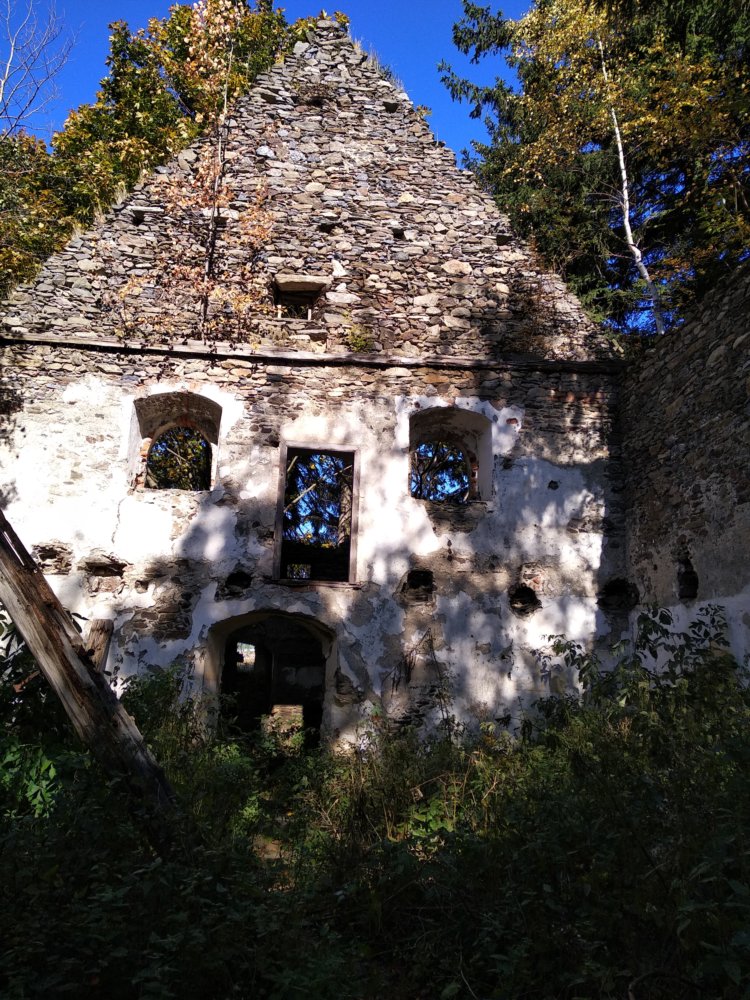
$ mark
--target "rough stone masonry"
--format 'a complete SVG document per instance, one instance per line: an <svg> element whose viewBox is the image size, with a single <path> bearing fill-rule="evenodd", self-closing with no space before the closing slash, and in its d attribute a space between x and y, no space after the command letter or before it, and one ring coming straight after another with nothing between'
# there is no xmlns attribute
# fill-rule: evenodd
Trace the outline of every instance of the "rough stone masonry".
<svg viewBox="0 0 750 1000"><path fill-rule="evenodd" d="M66 606L83 617L115 622L107 669L114 674L184 663L196 690L232 693L241 719L294 703L330 737L354 741L373 715L393 721L514 720L538 696L566 690L575 680L542 656L552 633L603 645L623 631L638 595L638 581L627 575L625 487L618 408L622 361L557 277L544 271L492 203L433 136L404 93L333 23L323 20L285 61L263 76L220 131L223 200L208 206L196 195L215 137L202 139L144 181L96 225L47 261L35 283L18 289L6 306L1 337L3 400L0 421L4 509ZM311 455L345 464L351 485L335 499L340 538L315 550L286 538L291 470ZM210 476L202 489L150 488L147 469L154 446L171 427L198 433L210 454ZM460 500L414 491L413 462L446 446L466 467L467 488ZM190 275L205 253L207 230L216 278L203 312L189 296Z"/></svg>

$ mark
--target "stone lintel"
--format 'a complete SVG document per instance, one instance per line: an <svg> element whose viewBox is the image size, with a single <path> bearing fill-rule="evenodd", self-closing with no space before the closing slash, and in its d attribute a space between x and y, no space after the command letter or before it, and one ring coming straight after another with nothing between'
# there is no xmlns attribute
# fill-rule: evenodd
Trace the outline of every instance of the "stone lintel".
<svg viewBox="0 0 750 1000"><path fill-rule="evenodd" d="M327 276L318 274L310 274L282 272L275 275L275 283L279 290L283 292L315 292L320 291L328 285L331 279Z"/></svg>

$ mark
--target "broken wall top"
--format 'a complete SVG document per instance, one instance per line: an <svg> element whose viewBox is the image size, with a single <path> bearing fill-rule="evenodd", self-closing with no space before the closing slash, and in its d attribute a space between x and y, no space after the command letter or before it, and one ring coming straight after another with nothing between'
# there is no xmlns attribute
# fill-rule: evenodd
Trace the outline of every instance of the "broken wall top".
<svg viewBox="0 0 750 1000"><path fill-rule="evenodd" d="M12 338L162 344L212 342L242 345L241 349L390 355L407 359L445 357L505 361L539 358L578 361L612 357L612 347L557 276L544 272L469 172L456 169L453 153L438 143L405 94L334 22L320 21L307 42L298 42L292 56L258 79L252 91L236 105L219 135L220 161L215 137L204 137L152 174L97 224L47 261L35 282L17 289L6 306L2 333ZM273 303L280 290L305 286L320 290L309 317L287 319ZM218 206L210 197L215 162L223 163ZM211 255L213 275L205 278L206 254Z"/></svg>

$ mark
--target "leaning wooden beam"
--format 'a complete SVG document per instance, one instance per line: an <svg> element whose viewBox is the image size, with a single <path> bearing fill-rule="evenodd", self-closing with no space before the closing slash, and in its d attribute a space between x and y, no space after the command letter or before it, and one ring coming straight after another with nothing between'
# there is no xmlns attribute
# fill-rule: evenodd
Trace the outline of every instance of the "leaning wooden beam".
<svg viewBox="0 0 750 1000"><path fill-rule="evenodd" d="M96 670L100 672L104 669L110 642L113 631L113 621L106 619L93 619L89 623L85 639L86 649Z"/></svg>
<svg viewBox="0 0 750 1000"><path fill-rule="evenodd" d="M169 841L166 820L174 805L174 794L163 772L148 750L138 729L93 661L83 638L47 583L41 571L0 510L0 599L26 642L39 667L60 700L79 737L110 772L124 777L129 788L142 800L143 816L150 838L157 849L163 850Z"/></svg>

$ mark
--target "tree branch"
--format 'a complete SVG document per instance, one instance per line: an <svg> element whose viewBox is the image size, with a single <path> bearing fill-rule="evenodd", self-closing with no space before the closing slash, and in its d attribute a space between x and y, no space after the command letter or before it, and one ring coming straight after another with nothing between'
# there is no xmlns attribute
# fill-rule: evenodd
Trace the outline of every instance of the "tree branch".
<svg viewBox="0 0 750 1000"><path fill-rule="evenodd" d="M56 95L52 81L65 64L73 47L74 38L63 38L63 22L56 12L54 0L50 0L45 21L40 24L35 15L34 0L25 0L25 7L19 7L16 0L3 0L2 25L0 29L0 137L4 138L28 127L35 115L42 111Z"/></svg>
<svg viewBox="0 0 750 1000"><path fill-rule="evenodd" d="M609 111L612 122L618 154L621 182L621 213L627 244L638 271L645 283L651 300L654 318L658 334L662 335L665 331L664 321L658 291L652 280L639 248L635 242L630 221L631 208L630 203L629 183L623 143L617 115L614 105L608 98ZM607 87L609 91L609 77L602 40L597 37L597 45L600 53L602 72Z"/></svg>

